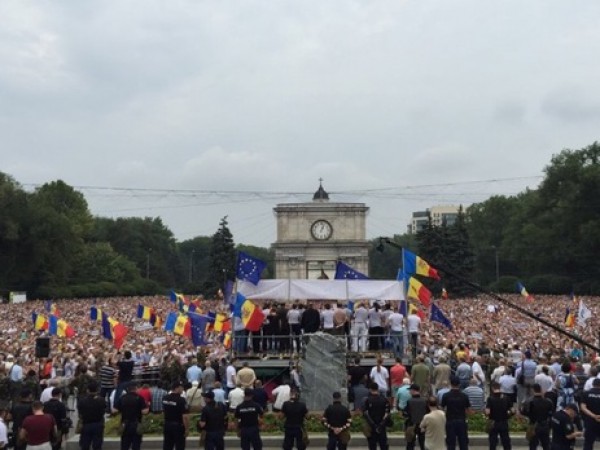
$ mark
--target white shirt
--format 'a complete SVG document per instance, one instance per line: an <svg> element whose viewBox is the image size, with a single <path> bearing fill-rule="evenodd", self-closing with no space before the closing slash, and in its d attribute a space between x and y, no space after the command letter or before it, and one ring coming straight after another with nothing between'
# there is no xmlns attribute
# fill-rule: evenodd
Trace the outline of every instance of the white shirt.
<svg viewBox="0 0 600 450"><path fill-rule="evenodd" d="M403 330L403 315L397 312L391 312L393 313L389 315L387 322L389 326L391 331L398 332L404 331Z"/></svg>
<svg viewBox="0 0 600 450"><path fill-rule="evenodd" d="M480 383L484 383L485 381L485 375L481 366L477 361L474 361L471 368L473 375Z"/></svg>
<svg viewBox="0 0 600 450"><path fill-rule="evenodd" d="M300 323L300 318L301 312L297 309L290 309L287 314L288 323L291 325L295 325Z"/></svg>
<svg viewBox="0 0 600 450"><path fill-rule="evenodd" d="M419 316L415 314L409 314L407 318L407 324L408 332L411 333L418 333L421 322L421 320Z"/></svg>
<svg viewBox="0 0 600 450"><path fill-rule="evenodd" d="M369 327L380 327L382 326L382 322L381 313L373 308L369 310L369 316L368 314L369 322Z"/></svg>
<svg viewBox="0 0 600 450"><path fill-rule="evenodd" d="M291 389L289 385L285 384L279 386L272 391L272 395L276 397L273 406L273 408L281 410L284 402L290 400L290 393Z"/></svg>
<svg viewBox="0 0 600 450"><path fill-rule="evenodd" d="M354 317L355 323L366 323L368 318L368 311L362 306L357 309L356 309L354 313Z"/></svg>
<svg viewBox="0 0 600 450"><path fill-rule="evenodd" d="M595 377L591 377L587 380L586 381L583 388L583 391L589 391L593 386L593 380L596 378L600 378L600 374L599 374Z"/></svg>
<svg viewBox="0 0 600 450"><path fill-rule="evenodd" d="M244 401L244 390L236 387L236 388L229 392L228 398L230 411L235 409L240 404Z"/></svg>
<svg viewBox="0 0 600 450"><path fill-rule="evenodd" d="M232 365L228 365L226 369L227 386L230 390L231 389L235 388L236 384L236 370L234 366Z"/></svg>
<svg viewBox="0 0 600 450"><path fill-rule="evenodd" d="M377 384L380 390L387 390L388 388L389 373L388 369L382 366L380 367L380 371L377 370L377 365L371 369L370 376L371 380Z"/></svg>
<svg viewBox="0 0 600 450"><path fill-rule="evenodd" d="M554 382L551 376L541 373L537 374L534 378L534 382L540 385L541 388L544 393L552 389Z"/></svg>
<svg viewBox="0 0 600 450"><path fill-rule="evenodd" d="M6 425L3 420L0 419L0 443L4 444L4 448L5 447L8 442L7 433L7 429Z"/></svg>
<svg viewBox="0 0 600 450"><path fill-rule="evenodd" d="M40 402L44 403L48 401L52 398L52 392L54 388L54 386L49 386L43 390L40 396Z"/></svg>
<svg viewBox="0 0 600 450"><path fill-rule="evenodd" d="M321 312L321 317L323 324L323 328L326 329L333 329L334 327L334 323L333 319L334 315L334 311L331 309L326 309Z"/></svg>

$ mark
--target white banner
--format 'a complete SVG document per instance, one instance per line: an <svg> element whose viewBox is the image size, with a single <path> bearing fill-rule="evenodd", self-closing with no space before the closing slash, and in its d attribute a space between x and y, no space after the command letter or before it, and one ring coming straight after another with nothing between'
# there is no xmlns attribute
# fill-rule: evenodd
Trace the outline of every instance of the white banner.
<svg viewBox="0 0 600 450"><path fill-rule="evenodd" d="M256 286L249 282L243 281L238 281L238 291L248 299L259 299L284 301L307 300L362 300L367 299L390 300L405 300L403 282L394 280L336 280L276 279L274 280L261 280Z"/></svg>

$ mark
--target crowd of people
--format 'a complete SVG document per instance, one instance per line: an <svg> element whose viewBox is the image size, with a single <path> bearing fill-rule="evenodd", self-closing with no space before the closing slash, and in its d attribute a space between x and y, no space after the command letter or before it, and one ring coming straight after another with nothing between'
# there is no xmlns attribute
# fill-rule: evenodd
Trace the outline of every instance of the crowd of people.
<svg viewBox="0 0 600 450"><path fill-rule="evenodd" d="M72 338L51 336L48 357L36 358L36 340L49 332L35 329L31 314L49 314L43 301L0 305L0 400L4 401L2 420L11 420L15 449L30 441L23 426L26 417L50 411L57 436L69 432L68 408L77 408L82 419L81 449L100 448L105 414L123 413L123 437L128 448L138 449L142 442L136 424L144 413L164 414L167 445L181 449L190 426L186 412L201 413L208 448L220 448L222 435L213 429L214 419L231 413L241 424L245 413L250 423L272 403L272 408L291 420L286 449L306 439L296 425L301 403L302 379L301 364L295 365L286 382L276 386L258 379L247 356L277 354L298 360L307 335L320 331L344 337L350 351L395 356L396 364L386 368L382 359L366 372L359 361L349 367L349 400L353 408L363 413L370 428L369 446L385 445L386 424L396 411L401 411L415 436L408 442L438 449L440 422L444 422L444 446L464 448L466 428L461 422L468 411L480 411L493 418L489 444L495 448L491 435L498 436L506 449L509 444L502 417L517 413L532 417L528 408L539 396L552 402L552 412L563 426L575 424L569 414L580 404L572 418L584 417L587 442L600 434L597 428L600 415L588 392L597 392L593 380L598 373L598 357L575 341L505 305L486 298L437 301L453 328L448 329L411 307L405 318L398 303L363 301L352 305L334 302L293 302L289 304L260 302L265 319L260 331L247 333L240 318L232 317L233 343L230 349L216 333L209 335L209 345L197 349L189 338L164 331L137 317L137 305L145 305L162 318L177 307L164 296L84 300L65 300L53 302L52 309L76 331ZM539 296L531 304L510 295L508 299L551 323L564 324L565 308L574 306L569 298ZM344 422L346 400L336 396L323 420L330 433L330 444L343 448L349 426ZM129 329L122 348L115 348L113 340L103 338L101 323L89 318L92 305L115 318ZM584 325L577 325L570 331L592 344L598 337L594 319L600 311L600 299L584 298L593 318ZM218 300L201 299L200 310L229 313L229 306ZM259 428L244 433L241 445L259 444ZM465 411L457 415L454 402L462 402ZM546 433L536 437L546 449ZM52 438L47 442L56 449L60 439ZM245 362L236 364L233 356L245 356ZM553 427L554 417L548 417L548 430ZM0 443L4 439L0 422Z"/></svg>

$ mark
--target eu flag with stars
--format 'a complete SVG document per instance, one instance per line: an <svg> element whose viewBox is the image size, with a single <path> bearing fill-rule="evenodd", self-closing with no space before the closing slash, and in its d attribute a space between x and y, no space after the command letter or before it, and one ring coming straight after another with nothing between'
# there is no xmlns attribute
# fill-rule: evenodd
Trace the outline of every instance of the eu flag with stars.
<svg viewBox="0 0 600 450"><path fill-rule="evenodd" d="M338 260L336 266L335 279L369 279L367 276L341 261Z"/></svg>
<svg viewBox="0 0 600 450"><path fill-rule="evenodd" d="M201 315L194 313L189 314L191 326L191 336L193 344L197 347L207 345L207 343L205 340L205 333L207 324L209 321L209 316Z"/></svg>
<svg viewBox="0 0 600 450"><path fill-rule="evenodd" d="M452 326L451 322L443 313L439 307L434 303L432 303L431 306L431 318L430 316L431 321L434 321L439 323L451 330L452 330Z"/></svg>
<svg viewBox="0 0 600 450"><path fill-rule="evenodd" d="M263 261L240 251L238 253L236 275L237 278L242 280L249 281L255 285L257 285L260 280L261 275L267 264Z"/></svg>

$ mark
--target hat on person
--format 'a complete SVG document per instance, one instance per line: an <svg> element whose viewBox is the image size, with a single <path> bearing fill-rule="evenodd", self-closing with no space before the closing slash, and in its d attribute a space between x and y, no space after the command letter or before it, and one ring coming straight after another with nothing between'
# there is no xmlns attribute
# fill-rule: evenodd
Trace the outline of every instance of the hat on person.
<svg viewBox="0 0 600 450"><path fill-rule="evenodd" d="M244 396L248 396L249 397L254 395L254 390L250 388L245 388L244 391Z"/></svg>
<svg viewBox="0 0 600 450"><path fill-rule="evenodd" d="M333 399L338 400L336 399L341 399L341 393L337 391L333 393Z"/></svg>
<svg viewBox="0 0 600 450"><path fill-rule="evenodd" d="M206 392L204 392L203 391L202 396L209 399L214 399L215 397L214 392L210 391Z"/></svg>

